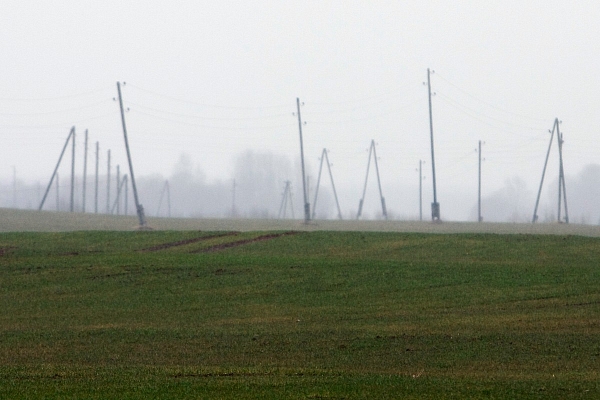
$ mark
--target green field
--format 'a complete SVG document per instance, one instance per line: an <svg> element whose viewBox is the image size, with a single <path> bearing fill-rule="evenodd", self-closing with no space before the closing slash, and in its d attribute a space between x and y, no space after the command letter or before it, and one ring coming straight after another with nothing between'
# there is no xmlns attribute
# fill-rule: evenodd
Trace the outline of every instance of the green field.
<svg viewBox="0 0 600 400"><path fill-rule="evenodd" d="M228 232L173 231L127 232L93 231L57 233L0 233L0 398L184 398L413 399L508 398L600 398L600 238L554 235L446 234L314 231Z"/></svg>

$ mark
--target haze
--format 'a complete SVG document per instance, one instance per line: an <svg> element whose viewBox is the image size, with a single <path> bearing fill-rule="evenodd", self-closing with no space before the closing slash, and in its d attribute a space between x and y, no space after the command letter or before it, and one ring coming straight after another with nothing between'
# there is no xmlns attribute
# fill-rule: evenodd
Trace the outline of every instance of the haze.
<svg viewBox="0 0 600 400"><path fill-rule="evenodd" d="M598 224L600 213L594 206L600 182L597 137L600 124L598 87L600 3L593 1L407 1L399 2L333 1L329 2L239 1L154 1L26 1L4 3L0 17L0 48L5 61L0 83L0 207L37 208L71 127L76 125L76 202L81 210L84 131L89 131L87 211L92 211L95 142L100 145L100 212L105 212L107 150L111 148L113 177L117 163L128 174L115 83L121 81L134 168L147 215L165 215L166 205L157 206L165 181L169 181L173 216L246 217L278 217L286 180L291 180L295 218L302 218L302 190L296 97L301 99L305 157L312 204L322 148L327 148L343 217L355 218L364 185L369 145L375 139L382 187L391 218L418 219L418 162L423 159L423 215L429 220L432 191L426 68L432 68L433 114L438 192L442 220L477 220L477 141L483 144L483 217L491 221L530 221L555 117L564 136L563 157L571 222ZM551 150L539 214L547 222L557 218L558 152L555 142ZM323 170L317 210L319 218L335 218L337 213L327 170ZM371 165L363 218L378 218L381 212L375 172ZM59 169L63 210L69 194L70 149ZM44 209L56 209L54 188Z"/></svg>

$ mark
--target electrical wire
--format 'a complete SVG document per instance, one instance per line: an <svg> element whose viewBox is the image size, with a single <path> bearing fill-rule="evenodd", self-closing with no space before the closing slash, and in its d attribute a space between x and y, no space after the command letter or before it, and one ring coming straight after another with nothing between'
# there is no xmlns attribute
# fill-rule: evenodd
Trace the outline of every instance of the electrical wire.
<svg viewBox="0 0 600 400"><path fill-rule="evenodd" d="M229 117L228 118L222 117L208 117L196 115L179 113L168 111L160 110L152 107L148 107L140 104L128 101L127 103L140 108L143 109L154 112L172 115L175 116L205 120L226 121L246 121L257 120L270 119L282 117L287 117L291 114L272 114L263 116L255 117L237 117L233 118Z"/></svg>
<svg viewBox="0 0 600 400"><path fill-rule="evenodd" d="M103 104L108 104L109 100L103 100L98 102L75 108L66 109L51 111L39 112L17 113L8 113L0 112L0 116L28 116L45 115L65 113L79 111L96 107Z"/></svg>
<svg viewBox="0 0 600 400"><path fill-rule="evenodd" d="M438 73L435 74L438 76L444 81L466 95L479 102L504 113L514 115L519 117L528 119L533 121L542 122L547 121L544 119L542 119L528 116L503 109L490 103L483 100L471 94L448 80Z"/></svg>
<svg viewBox="0 0 600 400"><path fill-rule="evenodd" d="M8 98L0 97L0 101L23 102L40 102L61 100L79 97L82 97L107 91L110 89L106 88L99 88L94 90L79 93L75 94L43 98Z"/></svg>
<svg viewBox="0 0 600 400"><path fill-rule="evenodd" d="M267 126L239 126L235 127L231 126L222 126L206 125L195 123L180 121L165 117L162 117L155 114L148 113L138 110L134 109L130 109L130 111L139 114L152 118L178 124L200 128L209 129L234 130L264 130L277 129L286 127L290 127L295 125L294 123L277 125Z"/></svg>
<svg viewBox="0 0 600 400"><path fill-rule="evenodd" d="M410 104L406 104L399 107L395 107L386 112L380 113L359 118L348 118L341 120L334 120L324 121L309 119L307 120L312 124L326 125L339 124L346 124L356 122L366 121L389 115L397 111L407 109L416 105L416 103L412 102Z"/></svg>
<svg viewBox="0 0 600 400"><path fill-rule="evenodd" d="M257 106L228 106L203 103L187 100L176 98L168 95L164 95L132 84L127 84L127 87L133 87L133 88L152 95L158 97L163 98L182 103L186 103L208 108L228 109L237 110L253 110L275 108L290 108L291 104L281 105Z"/></svg>
<svg viewBox="0 0 600 400"><path fill-rule="evenodd" d="M528 130L531 131L538 131L541 129L538 127L520 125L508 122L504 120L498 119L472 109L463 105L440 92L436 92L437 95L448 104L474 119L487 125L494 127L499 128L499 127L477 117L477 115L487 118L505 125Z"/></svg>

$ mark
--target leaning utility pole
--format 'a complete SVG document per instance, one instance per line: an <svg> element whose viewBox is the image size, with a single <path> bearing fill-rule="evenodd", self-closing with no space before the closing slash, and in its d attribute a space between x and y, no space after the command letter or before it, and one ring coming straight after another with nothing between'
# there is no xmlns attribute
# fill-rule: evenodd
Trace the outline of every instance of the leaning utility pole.
<svg viewBox="0 0 600 400"><path fill-rule="evenodd" d="M304 159L303 148L302 125L301 115L300 110L300 101L297 97L297 111L299 127L300 144L301 158L302 176L303 184L304 210L304 220L307 224L310 220L310 205L308 201L308 197L307 190Z"/></svg>
<svg viewBox="0 0 600 400"><path fill-rule="evenodd" d="M86 128L85 134L84 155L84 167L83 174L82 205L82 212L85 213L86 209L86 189L87 167L88 145L88 131Z"/></svg>
<svg viewBox="0 0 600 400"><path fill-rule="evenodd" d="M436 180L435 166L434 147L433 125L432 110L431 90L430 77L430 69L427 69L427 79L428 91L429 109L430 131L431 152L432 168L433 192L434 197L432 205L432 220L435 222L441 222L440 215L440 206L437 201Z"/></svg>
<svg viewBox="0 0 600 400"><path fill-rule="evenodd" d="M58 161L47 188L39 206L38 210L42 210L44 204L47 196L57 172L66 149L71 138L75 133L75 127L74 125L71 129L69 134L66 140Z"/></svg>
<svg viewBox="0 0 600 400"><path fill-rule="evenodd" d="M133 168L129 146L127 135L126 125L123 105L120 84L120 82L117 82L117 87L118 91L119 101L123 131L125 144L129 167L131 180L133 191L136 208L140 226L140 228L146 227L146 221L143 207L140 203L139 200L135 181Z"/></svg>

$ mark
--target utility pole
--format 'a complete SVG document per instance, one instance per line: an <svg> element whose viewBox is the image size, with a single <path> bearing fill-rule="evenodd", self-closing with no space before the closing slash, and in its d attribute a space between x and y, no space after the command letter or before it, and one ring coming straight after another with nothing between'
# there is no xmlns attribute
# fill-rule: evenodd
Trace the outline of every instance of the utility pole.
<svg viewBox="0 0 600 400"><path fill-rule="evenodd" d="M342 214L338 199L338 198L335 186L331 169L331 165L328 159L327 151L326 153L325 151L325 156L332 185L332 188L338 211L338 217L341 221L342 219Z"/></svg>
<svg viewBox="0 0 600 400"><path fill-rule="evenodd" d="M289 200L292 217L292 219L295 219L292 198L291 187L291 183L289 180L285 182L286 184L283 195L278 215L278 219L284 218L286 217L287 205L288 200Z"/></svg>
<svg viewBox="0 0 600 400"><path fill-rule="evenodd" d="M74 130L72 138L72 156L71 177L71 182L70 203L70 212L74 212L74 200L75 178L75 151L76 147L75 144L76 135Z"/></svg>
<svg viewBox="0 0 600 400"><path fill-rule="evenodd" d="M160 216L160 211L163 199L165 193L166 191L167 197L167 204L168 212L167 214L170 219L171 215L171 208L170 193L170 189L168 180L166 180L160 195L159 202L156 215L157 217Z"/></svg>
<svg viewBox="0 0 600 400"><path fill-rule="evenodd" d="M568 212L564 174L562 152L563 137L560 131L560 122L557 117L554 122L553 129L550 131L551 135L545 161L543 171L535 205L533 218L531 222L535 223L538 219L537 212L543 184L548 161L553 139L556 131L559 150L559 179L558 218L558 222L562 222L561 217L561 198L564 198L565 216L565 222L569 223Z"/></svg>
<svg viewBox="0 0 600 400"><path fill-rule="evenodd" d="M433 125L432 110L432 102L431 98L432 96L431 89L430 76L431 72L430 69L427 69L427 79L428 91L429 109L430 131L431 152L432 168L433 192L434 197L432 205L432 220L435 222L441 222L440 215L440 206L437 201L436 180L435 166L434 147Z"/></svg>
<svg viewBox="0 0 600 400"><path fill-rule="evenodd" d="M309 223L310 219L310 205L308 201L308 197L306 183L305 166L304 161L303 144L302 127L302 123L300 109L300 101L297 97L297 111L299 127L300 144L301 158L302 176L303 184L304 210L304 219L305 223Z"/></svg>
<svg viewBox="0 0 600 400"><path fill-rule="evenodd" d="M558 202L558 222L562 222L561 217L561 193L564 197L565 219L565 223L569 223L568 211L566 193L565 181L563 164L562 147L564 141L563 139L563 135L560 131L559 126L559 122L556 123L557 131L557 135L559 154L559 189L558 193L559 197Z"/></svg>
<svg viewBox="0 0 600 400"><path fill-rule="evenodd" d="M85 135L84 156L84 158L83 182L82 205L82 212L85 213L86 209L86 187L87 171L87 167L88 145L88 131L86 128Z"/></svg>
<svg viewBox="0 0 600 400"><path fill-rule="evenodd" d="M321 176L322 170L323 162L326 162L329 173L330 178L338 212L338 217L341 221L342 216L337 195L333 178L331 170L331 165L328 158L327 150L324 147L320 160L320 164L318 176L313 204L312 217L313 221L315 219L316 209Z"/></svg>
<svg viewBox="0 0 600 400"><path fill-rule="evenodd" d="M96 145L96 150L95 154L96 158L95 169L95 194L94 198L95 212L97 215L98 211L98 189L99 169L99 143L97 140Z"/></svg>
<svg viewBox="0 0 600 400"><path fill-rule="evenodd" d="M13 166L13 208L17 208L17 187L16 170L16 166Z"/></svg>
<svg viewBox="0 0 600 400"><path fill-rule="evenodd" d="M483 220L481 212L481 163L482 159L481 152L481 147L482 143L479 139L478 146L479 159L478 178L478 222L482 222Z"/></svg>
<svg viewBox="0 0 600 400"><path fill-rule="evenodd" d="M110 214L110 185L111 177L110 179L111 171L111 153L110 148L107 152L107 185L106 206L106 214Z"/></svg>
<svg viewBox="0 0 600 400"><path fill-rule="evenodd" d="M423 161L419 159L419 219L421 222L423 218L422 207L422 180L423 182L422 173L422 167Z"/></svg>
<svg viewBox="0 0 600 400"><path fill-rule="evenodd" d="M117 189L116 200L116 214L120 216L120 188L121 190L120 183L121 185L120 178L120 168L119 164L117 164L116 169L116 185Z"/></svg>
<svg viewBox="0 0 600 400"><path fill-rule="evenodd" d="M57 172L56 177L56 211L58 212L60 208L59 199L59 186L60 188L59 181L59 175Z"/></svg>
<svg viewBox="0 0 600 400"><path fill-rule="evenodd" d="M366 175L362 198L359 203L359 209L357 215L357 221L361 215L365 197L368 179L371 157L373 156L376 169L376 172L382 208L382 214L387 221L387 211L386 207L385 198L383 197L381 184L378 166L375 144L374 140L372 140L370 145L368 162Z"/></svg>
<svg viewBox="0 0 600 400"><path fill-rule="evenodd" d="M128 177L126 173L123 178L125 182L125 187L124 206L124 215L128 215Z"/></svg>
<svg viewBox="0 0 600 400"><path fill-rule="evenodd" d="M125 120L123 104L120 85L120 82L117 82L117 85L119 101L123 131L125 144L129 167L131 180L136 208L140 226L140 228L146 227L146 221L143 206L140 204L137 191L131 157L127 135L126 123Z"/></svg>
<svg viewBox="0 0 600 400"><path fill-rule="evenodd" d="M233 181L232 194L232 212L231 210L232 217L236 217L237 214L236 209L236 202L235 204L236 198L236 181L234 177Z"/></svg>
<svg viewBox="0 0 600 400"><path fill-rule="evenodd" d="M38 210L42 210L44 204L47 196L57 172L66 149L71 138L74 135L75 131L75 127L74 125L71 129L69 134L66 140L58 161L56 165L55 169L52 175L49 183L44 195L40 203Z"/></svg>
<svg viewBox="0 0 600 400"><path fill-rule="evenodd" d="M117 192L115 200L111 209L111 214L114 214L116 208L117 212L117 215L120 215L121 194L126 181L124 175L123 179L117 179ZM119 170L117 167L117 173L119 176Z"/></svg>

